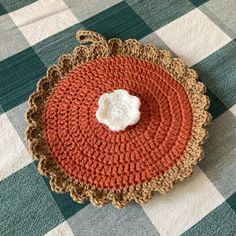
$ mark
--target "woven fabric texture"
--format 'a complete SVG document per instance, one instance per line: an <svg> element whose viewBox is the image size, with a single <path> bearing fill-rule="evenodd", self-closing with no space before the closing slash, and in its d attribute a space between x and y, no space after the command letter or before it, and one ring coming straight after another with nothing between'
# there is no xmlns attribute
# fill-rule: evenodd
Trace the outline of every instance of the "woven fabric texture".
<svg viewBox="0 0 236 236"><path fill-rule="evenodd" d="M12 1L2 0L0 4L0 113L0 149L1 153L0 164L0 235L87 235L219 235L236 235L236 171L236 106L236 82L235 78L236 58L236 42L235 13L236 5L234 0L222 1L218 0L202 1L186 0L181 2L156 0L105 0L101 1L63 0L32 0ZM38 160L33 161L27 151L29 147L25 139L26 122L24 116L29 108L27 102L28 98L36 89L37 82L44 76L51 65L58 63L57 59L63 54L71 53L79 44L75 37L76 32L83 29L99 32L106 38L119 38L124 41L133 38L144 44L151 43L171 52L173 57L180 57L188 66L198 72L199 78L206 86L206 93L211 101L209 110L213 117L213 121L208 128L209 138L204 145L205 156L195 168L192 177L187 181L177 184L173 190L167 194L155 194L151 201L142 204L132 203L120 210L108 204L102 208L95 208L89 201L79 204L73 201L68 193L56 193L50 189L49 178L40 175L37 170Z"/></svg>

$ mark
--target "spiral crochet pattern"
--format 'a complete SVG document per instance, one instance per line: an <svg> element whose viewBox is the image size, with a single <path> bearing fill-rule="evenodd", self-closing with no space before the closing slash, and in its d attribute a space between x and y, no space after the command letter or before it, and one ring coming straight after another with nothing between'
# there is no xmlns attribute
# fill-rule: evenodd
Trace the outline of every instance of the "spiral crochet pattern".
<svg viewBox="0 0 236 236"><path fill-rule="evenodd" d="M58 64L49 68L47 76L39 81L37 90L29 99L30 108L26 115L29 125L27 132L27 137L30 142L30 149L34 157L39 160L39 171L43 174L50 177L52 189L59 192L69 192L74 200L80 202L88 197L95 206L102 206L110 201L118 208L126 206L131 199L139 203L148 201L152 196L153 192L158 191L164 193L172 189L176 182L190 176L194 167L203 155L202 144L208 135L204 127L210 122L211 117L207 110L209 106L209 98L204 95L205 87L202 83L197 81L197 73L188 67L178 58L172 59L168 51L160 50L151 44L142 45L134 39L130 39L123 42L118 39L111 39L107 41L99 34L91 31L79 31L76 38L82 43L90 43L90 45L81 45L74 50L72 54L63 55L59 60ZM140 119L137 123L119 132L113 132L106 125L100 124L96 118L96 112L98 108L98 99L103 94L117 89L125 89L132 95L137 96L141 102L140 110L141 114Z"/></svg>

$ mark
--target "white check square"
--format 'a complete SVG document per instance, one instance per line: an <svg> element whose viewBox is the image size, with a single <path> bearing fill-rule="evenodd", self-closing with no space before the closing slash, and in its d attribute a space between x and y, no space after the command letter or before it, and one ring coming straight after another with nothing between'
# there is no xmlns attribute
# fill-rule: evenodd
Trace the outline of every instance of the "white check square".
<svg viewBox="0 0 236 236"><path fill-rule="evenodd" d="M29 43L33 45L44 39L49 37L79 22L78 20L67 6L62 0L39 0L27 6L13 12L9 13L10 16Z"/></svg>
<svg viewBox="0 0 236 236"><path fill-rule="evenodd" d="M185 181L174 188L172 192L164 195L156 194L150 202L142 205L143 208L146 213L159 232L163 236L176 236L180 235L190 228L205 216L218 206L226 200L223 197L214 186L204 173L200 169L199 167L196 167L192 176L189 181Z"/></svg>
<svg viewBox="0 0 236 236"><path fill-rule="evenodd" d="M232 39L226 34L216 25L204 14L200 10L196 8L188 13L165 26L156 31L156 33L173 52L180 57L186 62L189 67L197 63L207 57L211 54L231 41Z"/></svg>
<svg viewBox="0 0 236 236"><path fill-rule="evenodd" d="M236 117L236 104L229 109Z"/></svg>
<svg viewBox="0 0 236 236"><path fill-rule="evenodd" d="M70 227L67 222L68 221L66 221L62 222L62 223L58 225L50 231L43 236L74 236L73 232L72 232Z"/></svg>
<svg viewBox="0 0 236 236"><path fill-rule="evenodd" d="M0 116L0 132L1 136L0 141L0 151L1 155L0 162L0 181L5 178L9 176L27 165L32 162L32 160L29 155L27 151L25 146L5 113Z"/></svg>

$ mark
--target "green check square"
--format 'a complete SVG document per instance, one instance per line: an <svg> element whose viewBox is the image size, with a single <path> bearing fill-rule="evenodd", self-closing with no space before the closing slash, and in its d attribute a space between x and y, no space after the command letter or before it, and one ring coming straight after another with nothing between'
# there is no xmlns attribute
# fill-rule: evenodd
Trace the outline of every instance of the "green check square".
<svg viewBox="0 0 236 236"><path fill-rule="evenodd" d="M226 111L228 110L228 109L214 93L208 88L207 89L206 95L209 97L210 101L210 106L209 111L211 114L213 118L214 119L221 115L222 114Z"/></svg>
<svg viewBox="0 0 236 236"><path fill-rule="evenodd" d="M44 65L40 59L32 48L28 48L0 62L0 104L5 112L18 105L27 100L29 96L36 88L36 84L39 79L46 73L46 69Z"/></svg>
<svg viewBox="0 0 236 236"><path fill-rule="evenodd" d="M15 11L28 5L34 3L32 2L36 2L36 0L18 0L20 1L14 0L2 0L1 3L7 12L9 13L13 11Z"/></svg>
<svg viewBox="0 0 236 236"><path fill-rule="evenodd" d="M236 235L236 215L235 213L225 201L223 204L222 204L214 210L212 211L206 216L191 228L185 232L182 236L196 236L194 235L205 236L214 235L219 236L223 235L227 236Z"/></svg>
<svg viewBox="0 0 236 236"><path fill-rule="evenodd" d="M227 202L235 212L236 214L236 192L230 196L227 200Z"/></svg>
<svg viewBox="0 0 236 236"><path fill-rule="evenodd" d="M190 2L196 6L197 7L198 7L203 4L207 2L209 0L190 0Z"/></svg>
<svg viewBox="0 0 236 236"><path fill-rule="evenodd" d="M7 12L4 8L0 2L0 16L6 14Z"/></svg>
<svg viewBox="0 0 236 236"><path fill-rule="evenodd" d="M99 32L107 38L116 37L123 39L133 38L140 39L153 32L151 29L124 1L118 4L92 17L82 22L82 25L88 30Z"/></svg>
<svg viewBox="0 0 236 236"><path fill-rule="evenodd" d="M36 236L39 235L43 235L64 221L64 218L59 209L51 194L37 170L34 162L27 166L0 182L0 201L1 205L0 210L0 236L7 235L12 236L16 235L21 236L32 235Z"/></svg>
<svg viewBox="0 0 236 236"><path fill-rule="evenodd" d="M171 0L165 1L167 0L142 0L144 1L136 0L125 0L126 3L145 21L147 25L153 29L154 31L158 29L175 20L195 8L195 6L188 0L179 1Z"/></svg>
<svg viewBox="0 0 236 236"><path fill-rule="evenodd" d="M193 68L197 70L200 78L206 85L220 100L228 109L233 106L236 102L236 81L235 77L236 59L235 55L236 49L236 41L232 41L226 45L195 65Z"/></svg>
<svg viewBox="0 0 236 236"><path fill-rule="evenodd" d="M69 193L57 193L52 191L49 182L49 178L45 177L44 177L43 178L48 188L62 213L65 219L67 219L69 218L79 211L85 207L91 202L88 201L83 202L85 203L80 204L76 202L71 198Z"/></svg>

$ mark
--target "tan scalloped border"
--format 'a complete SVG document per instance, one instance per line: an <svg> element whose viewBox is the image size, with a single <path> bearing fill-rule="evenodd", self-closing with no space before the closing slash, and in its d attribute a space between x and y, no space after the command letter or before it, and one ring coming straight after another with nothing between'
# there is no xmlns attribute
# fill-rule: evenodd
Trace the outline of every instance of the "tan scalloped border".
<svg viewBox="0 0 236 236"><path fill-rule="evenodd" d="M211 122L211 115L207 112L210 102L208 97L204 95L205 91L205 87L203 83L197 81L197 73L185 65L181 59L177 58L172 58L170 52L158 49L152 44L142 44L134 39L129 39L123 42L120 39L114 38L107 41L104 37L97 33L89 31L82 30L77 32L76 37L82 44L87 43L74 49L72 54L65 54L60 57L57 65L54 65L49 68L46 76L39 81L37 85L37 91L32 94L29 99L29 109L26 115L29 126L26 134L27 138L30 143L30 151L35 159L39 161L38 169L41 174L50 177L50 182L52 190L59 192L70 192L71 197L76 201L81 203L86 199L90 199L95 206L100 207L107 203L111 202L115 207L120 208L125 207L129 202L133 200L139 203L144 203L151 199L154 192L166 193L171 190L178 181L182 181L190 176L193 172L193 168L203 156L203 152L202 145L207 137L207 132L205 126ZM135 57L157 64L174 77L185 89L191 102L193 114L193 126L191 138L184 154L174 167L171 168L158 179L154 179L149 182L127 188L114 190L106 189L99 189L94 186L90 186L70 177L58 166L47 147L46 141L44 137L44 131L43 117L45 104L49 95L57 83L61 79L74 68L100 57L114 56L123 55Z"/></svg>

